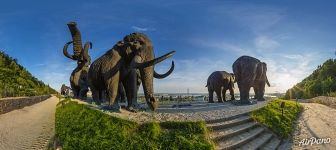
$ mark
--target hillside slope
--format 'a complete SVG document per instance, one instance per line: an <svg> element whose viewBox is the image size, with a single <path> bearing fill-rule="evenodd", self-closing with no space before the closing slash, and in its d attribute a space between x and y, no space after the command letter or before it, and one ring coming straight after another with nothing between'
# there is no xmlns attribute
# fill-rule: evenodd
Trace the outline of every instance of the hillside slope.
<svg viewBox="0 0 336 150"><path fill-rule="evenodd" d="M15 59L9 56L5 53L1 51L0 52L0 98L7 97L27 96L31 96L49 94L56 93L56 91L36 78L24 68L24 67L17 63L17 59Z"/></svg>
<svg viewBox="0 0 336 150"><path fill-rule="evenodd" d="M292 88L288 90L287 91L285 97L286 99L299 98L310 98L318 96L336 96L336 59L329 59L321 65L318 66L316 70L314 70L312 74L299 83L298 83Z"/></svg>

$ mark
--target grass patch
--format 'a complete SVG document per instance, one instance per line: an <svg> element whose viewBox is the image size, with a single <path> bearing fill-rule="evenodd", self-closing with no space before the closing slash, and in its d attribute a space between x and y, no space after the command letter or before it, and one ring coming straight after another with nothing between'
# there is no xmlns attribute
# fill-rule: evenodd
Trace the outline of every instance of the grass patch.
<svg viewBox="0 0 336 150"><path fill-rule="evenodd" d="M270 102L264 107L254 111L250 113L251 117L258 122L264 125L270 129L279 136L285 138L289 137L292 133L294 129L294 124L299 114L303 109L303 108L300 104L293 101L277 99ZM282 115L281 102L285 102L285 108L284 106L283 117Z"/></svg>
<svg viewBox="0 0 336 150"><path fill-rule="evenodd" d="M205 149L214 149L213 145L208 138L207 134L207 130L204 122L153 122L140 125L138 123L122 119L105 114L97 110L93 110L82 104L66 99L58 104L56 112L56 135L60 140L64 149L74 149L87 150L92 149L96 150L125 149L186 149L198 150Z"/></svg>

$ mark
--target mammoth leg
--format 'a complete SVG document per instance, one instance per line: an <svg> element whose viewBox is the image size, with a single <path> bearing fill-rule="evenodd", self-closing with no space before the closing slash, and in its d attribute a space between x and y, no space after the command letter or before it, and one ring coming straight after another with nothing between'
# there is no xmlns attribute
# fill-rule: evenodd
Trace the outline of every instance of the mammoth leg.
<svg viewBox="0 0 336 150"><path fill-rule="evenodd" d="M107 93L107 99L109 102L109 109L113 111L120 112L120 106L118 100L116 100L117 98L118 93L119 79L119 72L116 73L116 74L109 79L108 79L106 84L107 86L106 95Z"/></svg>
<svg viewBox="0 0 336 150"><path fill-rule="evenodd" d="M74 98L78 98L79 96L79 89L74 87L72 87L73 91L73 94Z"/></svg>
<svg viewBox="0 0 336 150"><path fill-rule="evenodd" d="M118 96L117 96L119 101L121 102L125 102L125 92L124 87L122 83L119 83L118 92Z"/></svg>
<svg viewBox="0 0 336 150"><path fill-rule="evenodd" d="M234 89L231 87L229 87L229 91L231 96L231 100L235 100L234 93Z"/></svg>
<svg viewBox="0 0 336 150"><path fill-rule="evenodd" d="M101 103L100 95L100 91L95 89L91 88L92 96L93 101L98 105L102 104Z"/></svg>
<svg viewBox="0 0 336 150"><path fill-rule="evenodd" d="M254 86L253 88L254 90L255 96L254 94L254 99L258 99L259 95L259 91L258 86Z"/></svg>
<svg viewBox="0 0 336 150"><path fill-rule="evenodd" d="M87 95L88 89L87 88L83 88L82 90L81 88L79 93L81 93L79 95L81 99L86 100L87 99Z"/></svg>
<svg viewBox="0 0 336 150"><path fill-rule="evenodd" d="M137 76L136 71L137 70L133 69L132 70L128 75L124 81L121 83L123 83L126 94L127 99L128 103L127 110L131 111L132 112L137 112L139 108L139 104L137 102L137 88L138 90L137 81Z"/></svg>
<svg viewBox="0 0 336 150"><path fill-rule="evenodd" d="M249 97L250 86L243 84L238 84L239 89L240 93L240 102L243 104L250 104Z"/></svg>
<svg viewBox="0 0 336 150"><path fill-rule="evenodd" d="M213 96L214 90L208 87L209 97L209 103L214 103L213 98Z"/></svg>
<svg viewBox="0 0 336 150"><path fill-rule="evenodd" d="M224 88L222 90L222 95L223 101L226 101L226 90L228 89Z"/></svg>
<svg viewBox="0 0 336 150"><path fill-rule="evenodd" d="M256 90L257 88L256 93L257 91L256 96L256 97L258 101L264 101L265 100L264 96L265 88L265 82L260 82L262 83L258 83L256 86Z"/></svg>
<svg viewBox="0 0 336 150"><path fill-rule="evenodd" d="M79 95L81 99L86 100L87 98L87 92L89 91L87 83L87 79L86 81L83 81L79 84L82 84L80 86Z"/></svg>
<svg viewBox="0 0 336 150"><path fill-rule="evenodd" d="M216 88L215 90L217 97L219 103L222 103L223 102L221 94L222 94L221 91L222 93L221 88Z"/></svg>

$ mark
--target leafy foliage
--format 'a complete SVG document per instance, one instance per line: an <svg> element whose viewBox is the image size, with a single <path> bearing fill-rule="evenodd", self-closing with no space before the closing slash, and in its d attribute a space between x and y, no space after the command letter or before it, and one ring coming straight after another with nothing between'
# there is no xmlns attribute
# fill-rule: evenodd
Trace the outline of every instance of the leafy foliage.
<svg viewBox="0 0 336 150"><path fill-rule="evenodd" d="M252 118L258 122L259 122L271 129L273 132L282 137L287 137L292 133L294 129L293 126L297 118L299 113L303 110L303 108L300 104L293 101L276 99L270 102L264 107L254 111L250 114ZM280 106L282 101L286 104L283 110L283 117L282 114L282 109Z"/></svg>
<svg viewBox="0 0 336 150"><path fill-rule="evenodd" d="M330 59L325 62L324 62L322 66L320 64L318 67L315 71L301 82L297 84L292 88L288 90L287 90L286 94L284 98L286 99L301 98L310 98L318 96L329 96L336 92L336 59Z"/></svg>
<svg viewBox="0 0 336 150"><path fill-rule="evenodd" d="M84 105L68 100L60 102L57 107L56 114L56 135L62 143L64 149L78 149L82 150L97 149L101 150L110 149L189 149L195 150L199 149L215 149L207 137L207 131L204 122L153 122L140 125L135 122L125 120L108 115L96 110L91 109Z"/></svg>
<svg viewBox="0 0 336 150"><path fill-rule="evenodd" d="M33 76L22 66L17 63L17 60L12 58L3 52L0 51L0 98L5 97L27 96L32 96L48 94L52 94L56 93L56 91Z"/></svg>

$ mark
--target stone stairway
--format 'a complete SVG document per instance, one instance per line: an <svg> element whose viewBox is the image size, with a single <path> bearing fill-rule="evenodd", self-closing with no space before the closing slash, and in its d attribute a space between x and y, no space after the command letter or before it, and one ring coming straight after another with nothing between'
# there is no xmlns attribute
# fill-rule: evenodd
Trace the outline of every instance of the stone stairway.
<svg viewBox="0 0 336 150"><path fill-rule="evenodd" d="M210 137L216 144L216 149L230 149L251 150L261 149L268 150L274 150L279 148L281 141L278 137L266 128L261 126L250 117L248 113L244 113L226 118L223 118L214 120L210 120L206 121L207 125L211 132Z"/></svg>

